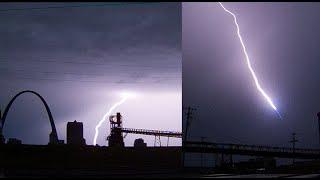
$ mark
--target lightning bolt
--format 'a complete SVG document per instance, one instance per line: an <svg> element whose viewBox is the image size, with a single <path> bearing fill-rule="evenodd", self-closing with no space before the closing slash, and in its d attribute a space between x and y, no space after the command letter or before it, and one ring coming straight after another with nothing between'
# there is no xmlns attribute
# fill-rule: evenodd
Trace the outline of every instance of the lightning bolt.
<svg viewBox="0 0 320 180"><path fill-rule="evenodd" d="M125 102L128 98L128 96L124 96L119 102L115 103L103 117L99 122L95 128L95 134L93 142L93 145L96 145L96 141L99 133L99 129L102 124L107 118L107 117L111 115L112 111L117 107Z"/></svg>
<svg viewBox="0 0 320 180"><path fill-rule="evenodd" d="M271 99L265 92L261 87L257 77L256 76L254 71L251 65L249 56L248 55L246 49L246 47L242 39L242 37L240 33L240 29L238 24L236 15L223 6L224 5L220 2L219 1L220 6L227 12L233 16L234 22L237 28L237 34L239 39L242 46L243 51L245 55L247 64L253 78L256 86L259 92L260 92L270 105L277 113L280 118L281 119L282 119L280 114L277 110L276 106L274 104Z"/></svg>

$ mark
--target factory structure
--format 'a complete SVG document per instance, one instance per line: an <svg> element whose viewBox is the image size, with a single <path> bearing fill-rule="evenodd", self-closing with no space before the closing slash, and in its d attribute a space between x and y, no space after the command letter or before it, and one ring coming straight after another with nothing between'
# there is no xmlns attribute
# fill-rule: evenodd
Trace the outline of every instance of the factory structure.
<svg viewBox="0 0 320 180"><path fill-rule="evenodd" d="M155 137L154 146L158 145L156 144L158 143L161 147L161 143L160 138L163 137L168 137L167 146L169 145L169 138L182 138L182 133L180 132L168 131L152 130L142 129L128 128L124 128L122 125L123 121L122 120L122 116L119 111L116 115L112 115L109 117L110 129L110 134L107 138L109 147L124 147L124 137L128 134L137 134L153 136ZM146 146L146 145L143 140L143 139L140 138L135 140L134 145L139 147Z"/></svg>
<svg viewBox="0 0 320 180"><path fill-rule="evenodd" d="M108 147L125 147L124 139L125 137L128 133L135 134L148 135L155 136L155 141L154 145L156 146L158 141L156 140L159 140L161 136L169 138L179 138L183 137L181 132L166 131L152 130L140 129L124 128L123 125L122 116L120 112L119 112L114 115L111 115L109 118L110 129L110 133L107 138L108 143ZM67 125L67 140L66 145L84 146L86 145L86 141L83 136L83 123L81 122L77 122L76 120L73 122L68 122ZM134 143L134 147L147 147L147 145L142 138L137 138ZM158 144L161 146L161 143ZM169 145L167 142L167 146Z"/></svg>
<svg viewBox="0 0 320 180"><path fill-rule="evenodd" d="M114 117L113 115L109 117L110 127L110 134L107 139L108 141L108 145L111 147L117 146L120 147L124 147L124 140L122 132L122 117L120 113L117 113Z"/></svg>

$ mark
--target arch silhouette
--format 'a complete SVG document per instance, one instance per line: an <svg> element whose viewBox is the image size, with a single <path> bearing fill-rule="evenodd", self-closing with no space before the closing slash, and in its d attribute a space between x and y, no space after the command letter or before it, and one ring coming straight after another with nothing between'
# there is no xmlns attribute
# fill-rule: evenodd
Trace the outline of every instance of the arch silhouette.
<svg viewBox="0 0 320 180"><path fill-rule="evenodd" d="M1 117L0 130L0 135L3 135L3 129L8 112L13 103L16 99L16 98L25 93L30 93L35 95L38 97L39 97L46 109L49 119L52 131L50 135L51 137L52 135L53 141L59 142L58 141L58 137L55 125L52 114L48 105L45 100L41 95L34 91L29 90L25 90L20 92L13 97L7 105L3 113L3 116Z"/></svg>

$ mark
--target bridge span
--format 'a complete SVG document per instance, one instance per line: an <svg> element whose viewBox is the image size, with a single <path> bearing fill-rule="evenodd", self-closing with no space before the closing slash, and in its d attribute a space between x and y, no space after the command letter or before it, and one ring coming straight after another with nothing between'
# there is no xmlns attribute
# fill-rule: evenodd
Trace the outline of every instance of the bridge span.
<svg viewBox="0 0 320 180"><path fill-rule="evenodd" d="M256 145L236 144L232 144L220 143L208 142L186 141L183 144L183 152L204 153L215 153L219 154L240 155L254 156L271 157L285 158L308 159L320 159L320 149L311 149L291 148L283 147L261 146Z"/></svg>

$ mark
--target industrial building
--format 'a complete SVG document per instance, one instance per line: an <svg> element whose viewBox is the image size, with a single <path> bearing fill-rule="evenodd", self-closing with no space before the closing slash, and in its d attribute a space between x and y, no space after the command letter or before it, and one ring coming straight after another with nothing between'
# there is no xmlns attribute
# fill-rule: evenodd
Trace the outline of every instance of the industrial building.
<svg viewBox="0 0 320 180"><path fill-rule="evenodd" d="M107 139L109 147L124 147L124 141L122 133L122 117L120 113L118 112L115 116L111 116L109 117L110 125L110 134Z"/></svg>

